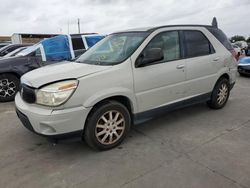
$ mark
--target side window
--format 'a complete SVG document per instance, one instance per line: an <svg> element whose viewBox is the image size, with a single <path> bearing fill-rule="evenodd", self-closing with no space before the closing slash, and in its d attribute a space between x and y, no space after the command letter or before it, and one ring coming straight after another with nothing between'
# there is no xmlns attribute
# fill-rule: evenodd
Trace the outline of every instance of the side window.
<svg viewBox="0 0 250 188"><path fill-rule="evenodd" d="M185 31L182 33L184 33L186 48L186 57L190 58L193 57L208 55L214 53L214 49L207 38L205 36L202 32L198 31Z"/></svg>
<svg viewBox="0 0 250 188"><path fill-rule="evenodd" d="M39 47L35 52L35 56L37 57L41 57L41 51Z"/></svg>
<svg viewBox="0 0 250 188"><path fill-rule="evenodd" d="M179 36L178 31L167 31L169 32L164 32L157 35L152 39L144 50L145 51L151 48L161 48L163 52L164 56L163 62L175 60L180 59L180 53Z"/></svg>
<svg viewBox="0 0 250 188"><path fill-rule="evenodd" d="M81 50L85 49L84 44L82 40L82 38L78 37L80 38L74 37L76 38L72 37L71 41L72 39L73 50Z"/></svg>
<svg viewBox="0 0 250 188"><path fill-rule="evenodd" d="M41 51L39 47L38 49L37 49L29 54L28 56L31 57L35 57L42 58L41 53Z"/></svg>

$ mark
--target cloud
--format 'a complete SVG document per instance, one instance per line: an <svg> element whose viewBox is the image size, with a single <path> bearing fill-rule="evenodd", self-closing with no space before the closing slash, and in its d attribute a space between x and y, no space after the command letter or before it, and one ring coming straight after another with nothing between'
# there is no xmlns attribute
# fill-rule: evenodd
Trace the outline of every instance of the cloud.
<svg viewBox="0 0 250 188"><path fill-rule="evenodd" d="M220 27L230 36L238 34L250 36L250 26L247 22L248 14L250 7L250 0L244 0L239 1L231 0L224 1L212 0L208 1L196 0L139 0L135 1L131 0L77 0L73 1L69 0L42 0L38 1L22 0L14 0L8 1L0 0L1 5L0 20L0 35L9 35L20 32L25 33L68 33L68 27L70 33L77 33L77 19L80 18L81 22L81 32L91 32L108 33L131 28L172 24L211 24L212 18L216 15Z"/></svg>

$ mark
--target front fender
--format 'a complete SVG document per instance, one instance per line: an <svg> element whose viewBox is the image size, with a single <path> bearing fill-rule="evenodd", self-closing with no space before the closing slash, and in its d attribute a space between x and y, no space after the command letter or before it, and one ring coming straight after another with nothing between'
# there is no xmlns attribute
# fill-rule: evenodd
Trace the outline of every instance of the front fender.
<svg viewBox="0 0 250 188"><path fill-rule="evenodd" d="M99 102L109 98L111 97L115 97L120 96L128 98L130 102L132 111L134 113L138 112L137 111L136 99L134 93L130 90L126 88L117 87L115 88L111 88L99 91L93 95L86 99L83 105L84 107L89 108L87 107L92 107Z"/></svg>

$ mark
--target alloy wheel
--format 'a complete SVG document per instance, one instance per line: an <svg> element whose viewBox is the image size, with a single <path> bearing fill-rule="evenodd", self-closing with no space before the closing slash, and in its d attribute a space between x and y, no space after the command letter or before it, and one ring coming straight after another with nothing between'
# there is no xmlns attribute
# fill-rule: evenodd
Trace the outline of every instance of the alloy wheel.
<svg viewBox="0 0 250 188"><path fill-rule="evenodd" d="M6 98L4 97L10 97L14 95L15 95L16 91L16 84L12 81L8 79L1 79L0 82L0 97Z"/></svg>
<svg viewBox="0 0 250 188"><path fill-rule="evenodd" d="M217 97L217 101L219 105L220 105L224 104L227 99L228 95L228 91L229 91L228 87L224 82L219 89Z"/></svg>
<svg viewBox="0 0 250 188"><path fill-rule="evenodd" d="M125 120L124 116L120 112L113 110L112 110L105 113L101 116L97 122L95 130L95 135L97 139L101 144L108 145L116 143L122 136L124 134L125 128Z"/></svg>

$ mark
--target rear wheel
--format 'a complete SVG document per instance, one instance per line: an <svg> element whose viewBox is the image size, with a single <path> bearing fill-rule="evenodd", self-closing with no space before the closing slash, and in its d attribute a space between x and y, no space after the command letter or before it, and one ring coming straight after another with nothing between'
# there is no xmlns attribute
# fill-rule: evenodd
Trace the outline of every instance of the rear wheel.
<svg viewBox="0 0 250 188"><path fill-rule="evenodd" d="M130 114L126 107L122 104L118 102L114 101L108 101L96 107L95 107L89 116L86 125L84 135L85 140L89 146L95 149L104 150L110 149L115 147L121 143L129 131L131 122Z"/></svg>
<svg viewBox="0 0 250 188"><path fill-rule="evenodd" d="M230 85L228 79L224 78L221 78L216 84L212 93L211 98L207 103L210 108L216 109L220 109L224 107L228 100L230 93Z"/></svg>
<svg viewBox="0 0 250 188"><path fill-rule="evenodd" d="M0 102L4 102L13 101L15 96L19 89L19 79L15 76L11 74L1 74L0 77Z"/></svg>

